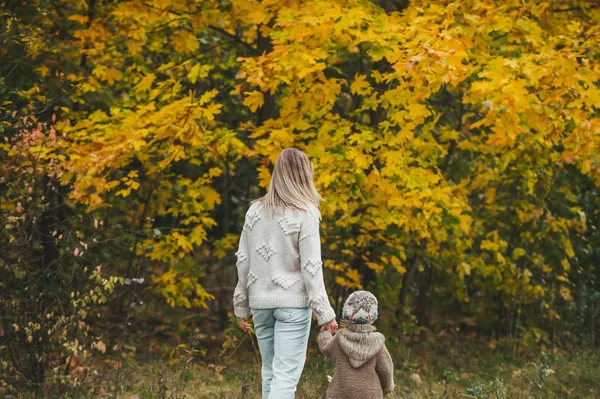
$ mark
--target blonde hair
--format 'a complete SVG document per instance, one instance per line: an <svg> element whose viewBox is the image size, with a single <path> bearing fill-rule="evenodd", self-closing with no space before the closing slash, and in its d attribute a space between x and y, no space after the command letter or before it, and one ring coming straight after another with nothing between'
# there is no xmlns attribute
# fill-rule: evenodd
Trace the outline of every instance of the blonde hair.
<svg viewBox="0 0 600 399"><path fill-rule="evenodd" d="M319 209L319 202L323 200L316 188L313 179L314 168L311 162L304 152L295 148L286 148L278 156L275 163L267 194L259 200L268 212L272 212L286 208L291 208L307 210L311 204Z"/></svg>

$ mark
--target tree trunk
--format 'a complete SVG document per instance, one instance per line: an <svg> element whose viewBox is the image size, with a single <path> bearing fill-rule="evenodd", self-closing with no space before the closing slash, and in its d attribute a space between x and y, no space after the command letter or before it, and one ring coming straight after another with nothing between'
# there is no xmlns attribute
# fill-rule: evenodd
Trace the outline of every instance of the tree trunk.
<svg viewBox="0 0 600 399"><path fill-rule="evenodd" d="M277 111L275 97L268 92L263 93L264 101L263 107L258 108L256 118L257 126L261 126L269 119L275 118L277 115ZM257 28L256 47L260 55L272 52L273 48L271 40L269 36L264 37L261 33L261 24ZM274 19L267 24L267 26L272 27L274 23Z"/></svg>
<svg viewBox="0 0 600 399"><path fill-rule="evenodd" d="M420 326L426 327L430 327L430 314L428 306L432 287L434 285L435 275L435 269L433 265L428 265L425 274L425 279L423 285L419 291L416 310L417 321Z"/></svg>

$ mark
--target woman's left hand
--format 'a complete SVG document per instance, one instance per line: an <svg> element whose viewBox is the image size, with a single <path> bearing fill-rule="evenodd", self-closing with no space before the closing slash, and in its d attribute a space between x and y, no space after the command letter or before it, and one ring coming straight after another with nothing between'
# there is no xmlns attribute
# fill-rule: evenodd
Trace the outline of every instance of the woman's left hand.
<svg viewBox="0 0 600 399"><path fill-rule="evenodd" d="M246 319L241 318L237 317L238 325L242 331L246 332L250 332L252 328L251 327L245 320Z"/></svg>
<svg viewBox="0 0 600 399"><path fill-rule="evenodd" d="M335 335L337 333L338 329L338 324L335 319L334 319L329 322L323 325L321 329L321 332L325 330L327 330L333 335Z"/></svg>

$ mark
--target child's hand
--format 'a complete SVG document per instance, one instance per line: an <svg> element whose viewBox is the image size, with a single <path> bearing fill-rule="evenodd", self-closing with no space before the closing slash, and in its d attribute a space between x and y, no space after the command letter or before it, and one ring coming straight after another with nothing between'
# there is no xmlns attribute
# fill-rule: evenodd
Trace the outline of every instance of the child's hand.
<svg viewBox="0 0 600 399"><path fill-rule="evenodd" d="M325 330L327 330L333 335L335 335L337 333L338 329L338 325L335 319L334 319L329 322L323 325L321 329L321 332Z"/></svg>

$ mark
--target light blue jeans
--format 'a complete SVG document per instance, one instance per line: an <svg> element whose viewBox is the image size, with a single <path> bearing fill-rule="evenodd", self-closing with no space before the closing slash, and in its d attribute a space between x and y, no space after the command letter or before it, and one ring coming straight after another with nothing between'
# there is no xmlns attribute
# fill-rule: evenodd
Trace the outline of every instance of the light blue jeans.
<svg viewBox="0 0 600 399"><path fill-rule="evenodd" d="M273 309L252 309L253 322L262 360L262 399L294 399L296 387L302 373L306 358L307 345L310 331L312 312L310 308L277 308Z"/></svg>

